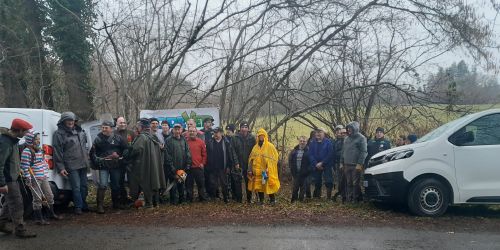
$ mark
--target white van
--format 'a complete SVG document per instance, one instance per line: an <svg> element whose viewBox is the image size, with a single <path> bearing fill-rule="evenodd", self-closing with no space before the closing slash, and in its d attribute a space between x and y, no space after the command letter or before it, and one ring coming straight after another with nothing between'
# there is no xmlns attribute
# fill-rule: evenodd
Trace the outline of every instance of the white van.
<svg viewBox="0 0 500 250"><path fill-rule="evenodd" d="M53 150L52 145L53 134L57 129L57 122L59 121L61 114L54 111L41 109L4 108L0 108L0 127L10 128L13 119L18 118L24 119L32 124L34 128L33 129L41 134L41 144L45 154L46 160L49 165L49 182L54 194L55 204L60 205L67 206L71 199L71 187L69 181L60 175L56 173L52 159ZM0 210L2 209L4 202L4 198L0 196ZM27 210L31 211L31 204L27 204L29 205Z"/></svg>
<svg viewBox="0 0 500 250"><path fill-rule="evenodd" d="M500 204L500 109L493 109L467 115L443 125L419 139L416 143L392 149L378 153L371 158L365 172L365 179L364 183L366 195L373 200L406 203L413 213L423 216L437 216L442 215L450 204Z"/></svg>

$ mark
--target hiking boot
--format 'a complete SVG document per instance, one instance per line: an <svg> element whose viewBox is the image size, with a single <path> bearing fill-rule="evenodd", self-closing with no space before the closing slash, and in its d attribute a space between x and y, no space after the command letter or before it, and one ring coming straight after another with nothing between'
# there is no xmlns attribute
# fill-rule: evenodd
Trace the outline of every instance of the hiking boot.
<svg viewBox="0 0 500 250"><path fill-rule="evenodd" d="M63 219L62 216L57 215L54 211L54 207L53 205L49 205L49 216L47 216L51 219L57 220L61 220Z"/></svg>
<svg viewBox="0 0 500 250"><path fill-rule="evenodd" d="M13 230L12 229L8 227L6 222L1 222L0 225L0 232L6 234L12 234L13 232Z"/></svg>
<svg viewBox="0 0 500 250"><path fill-rule="evenodd" d="M37 225L49 225L51 224L47 221L46 221L44 217L41 209L36 209L38 210L34 210L34 214L35 222Z"/></svg>
<svg viewBox="0 0 500 250"><path fill-rule="evenodd" d="M31 233L27 231L24 227L24 225L20 225L16 228L15 233L15 235L16 237L25 239L28 238L33 238L37 236L35 233Z"/></svg>
<svg viewBox="0 0 500 250"><path fill-rule="evenodd" d="M74 211L75 214L78 215L82 215L83 213L81 208L75 208Z"/></svg>
<svg viewBox="0 0 500 250"><path fill-rule="evenodd" d="M98 189L97 192L96 200L97 202L97 213L99 214L103 214L105 213L104 208L104 203L105 189Z"/></svg>

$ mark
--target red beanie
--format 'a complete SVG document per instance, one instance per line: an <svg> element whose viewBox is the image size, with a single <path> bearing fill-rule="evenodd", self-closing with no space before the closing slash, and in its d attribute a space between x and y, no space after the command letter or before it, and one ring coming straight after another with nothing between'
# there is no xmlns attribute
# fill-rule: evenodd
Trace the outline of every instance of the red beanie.
<svg viewBox="0 0 500 250"><path fill-rule="evenodd" d="M25 130L29 130L33 128L33 126L28 122L24 120L17 118L12 121L11 129Z"/></svg>

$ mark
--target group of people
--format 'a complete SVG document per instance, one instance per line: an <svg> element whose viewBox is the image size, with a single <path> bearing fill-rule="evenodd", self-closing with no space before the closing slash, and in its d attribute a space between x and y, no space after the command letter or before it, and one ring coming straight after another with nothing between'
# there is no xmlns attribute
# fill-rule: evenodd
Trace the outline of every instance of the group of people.
<svg viewBox="0 0 500 250"><path fill-rule="evenodd" d="M326 189L326 195L327 199L336 200L340 195L342 198L342 202L358 202L362 200L362 189L360 183L364 169L368 166L370 157L378 153L391 148L391 144L389 140L385 138L385 129L379 126L375 131L375 135L373 139L367 139L360 131L359 122L351 122L347 126L339 125L334 128L335 138L330 138L325 128L318 128L312 131L309 138L301 135L298 139L298 145L295 146L288 157L288 165L293 178L293 184L291 202L302 201L306 198L321 198L323 182ZM412 135L408 136L408 141L398 146L412 143L416 141L416 135ZM314 186L314 191L311 192L311 186Z"/></svg>
<svg viewBox="0 0 500 250"><path fill-rule="evenodd" d="M269 139L266 131L260 128L255 136L251 133L247 122L240 122L238 131L234 124L227 125L225 130L220 127L212 128L214 119L210 118L203 119L203 129L198 130L194 119L187 120L186 127L177 123L170 127L167 121L160 121L155 118L141 118L131 131L124 117L119 117L113 121L102 121L100 132L94 140L89 153L86 132L79 126L77 117L71 112L64 112L57 124L58 128L53 137L53 161L56 172L70 182L75 215L79 215L89 210L87 202L88 188L87 172L89 167L98 173L96 201L98 213L105 213L104 202L106 191L110 186L113 209L123 209L136 205L141 200L140 206L152 208L164 202L168 192L171 205L194 201L194 186L197 185L197 200L202 201L222 199L226 204L230 200L252 203L254 195L257 203L263 204L267 194L271 205L276 203L276 194L280 187L278 172L279 153ZM359 132L359 123L353 121L344 128L341 124L335 128L335 139L330 139L324 127L313 130L309 138L300 135L298 145L292 150L287 160L293 177L292 203L311 196L311 183L315 187L311 197L320 199L324 182L328 199L335 199L340 195L345 202L358 202L361 198L360 178L369 158L379 152L390 148L390 142L384 138L384 128L377 128L375 139L368 140ZM0 232L13 233L7 226L8 221L15 223L15 233L17 237L27 238L37 236L26 231L23 219L23 203L18 179L21 175L25 186L29 187L33 195L34 218L37 224L44 225L49 224L48 219L62 219L53 211L54 198L48 182L49 168L40 145L40 133L32 130L32 124L21 119L14 119L10 129L0 129L0 192L5 194L6 204L0 217ZM25 143L19 146L19 139L24 137ZM41 212L45 204L48 212Z"/></svg>

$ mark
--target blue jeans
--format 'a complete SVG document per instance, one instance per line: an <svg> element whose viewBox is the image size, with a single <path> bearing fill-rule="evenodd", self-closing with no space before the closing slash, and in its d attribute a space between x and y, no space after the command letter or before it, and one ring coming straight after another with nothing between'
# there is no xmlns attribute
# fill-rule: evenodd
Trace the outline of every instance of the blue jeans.
<svg viewBox="0 0 500 250"><path fill-rule="evenodd" d="M315 169L313 173L314 184L315 188L313 197L320 197L321 195L321 189L323 181L328 190L333 188L333 169L330 165L329 167L324 167L324 169L323 170L319 170Z"/></svg>
<svg viewBox="0 0 500 250"><path fill-rule="evenodd" d="M99 170L99 181L98 185L99 189L105 189L108 187L108 183L110 184L111 190L115 192L119 192L122 180L122 178L124 170L121 168L113 168L111 169L107 169Z"/></svg>
<svg viewBox="0 0 500 250"><path fill-rule="evenodd" d="M87 206L86 198L88 194L87 175L87 168L82 168L80 169L74 170L70 170L69 173L69 179L72 189L73 201L75 209L76 208L84 209L88 209L88 204Z"/></svg>

